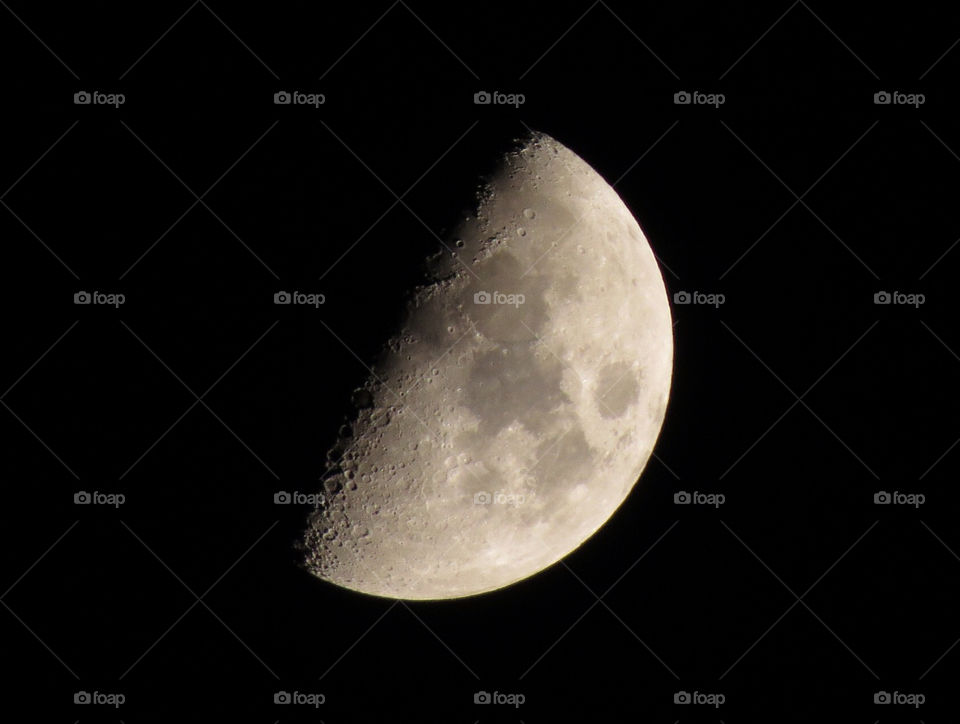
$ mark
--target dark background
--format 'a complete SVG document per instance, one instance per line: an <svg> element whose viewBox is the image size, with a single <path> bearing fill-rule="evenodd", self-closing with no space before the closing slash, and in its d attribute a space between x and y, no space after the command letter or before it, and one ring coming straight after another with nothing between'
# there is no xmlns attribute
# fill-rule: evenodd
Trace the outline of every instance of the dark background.
<svg viewBox="0 0 960 724"><path fill-rule="evenodd" d="M299 3L79 3L61 6L6 0L0 10L0 63L4 96L0 222L3 326L0 481L0 638L5 710L26 707L37 721L451 722L524 721L956 721L960 569L955 482L960 464L956 303L960 134L954 105L960 62L960 16L944 16L941 4L719 3ZM325 457L367 361L392 328L405 293L505 141L530 127L554 135L610 180L640 221L662 265L668 290L725 294L722 307L674 305L676 377L657 452L636 489L604 529L559 565L505 590L461 601L404 604L339 590L300 571L294 549L307 509L272 504L276 490L317 491ZM279 289L324 293L321 309L274 306ZM273 105L280 89L324 93L321 108ZM121 709L72 704L80 690L125 694ZM320 709L272 704L280 690L325 694ZM126 94L121 108L73 105L80 90ZM126 294L121 308L73 305L80 290ZM122 508L73 505L80 490L125 494ZM721 709L673 704L677 691L723 693ZM724 93L721 108L673 104L680 90ZM524 694L523 707L473 705L478 690ZM721 508L674 505L677 491L723 493ZM925 94L921 108L874 105L881 90ZM876 691L923 693L923 707L874 705ZM881 490L925 494L921 508L873 504ZM522 107L474 105L480 90L525 94ZM925 294L920 308L872 303L881 290Z"/></svg>

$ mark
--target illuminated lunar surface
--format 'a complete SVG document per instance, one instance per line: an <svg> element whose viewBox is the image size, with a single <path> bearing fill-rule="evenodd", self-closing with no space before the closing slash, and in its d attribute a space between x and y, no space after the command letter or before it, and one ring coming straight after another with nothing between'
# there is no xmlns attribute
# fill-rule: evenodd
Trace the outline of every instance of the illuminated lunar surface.
<svg viewBox="0 0 960 724"><path fill-rule="evenodd" d="M636 220L610 185L577 155L550 137L536 133L521 142L483 186L472 213L450 237L449 250L434 258L431 279L416 290L399 333L389 340L357 400L356 416L334 450L340 462L324 481L326 502L311 515L305 536L307 568L318 577L355 591L401 599L449 599L492 591L537 573L577 548L607 521L635 485L654 447L668 402L672 365L672 326L666 291L654 255Z"/></svg>

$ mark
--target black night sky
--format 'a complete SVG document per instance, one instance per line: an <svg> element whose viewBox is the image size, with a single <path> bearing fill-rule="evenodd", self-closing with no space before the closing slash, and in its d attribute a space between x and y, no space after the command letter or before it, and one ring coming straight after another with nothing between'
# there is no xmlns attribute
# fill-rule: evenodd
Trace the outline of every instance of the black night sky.
<svg viewBox="0 0 960 724"><path fill-rule="evenodd" d="M34 3L6 0L0 6L0 70L4 93L0 194L3 348L0 382L0 651L4 709L44 722L401 722L956 721L960 592L958 512L960 335L955 302L960 263L960 133L956 110L960 16L934 3L698 3L595 2L432 4L413 0L369 3ZM674 388L658 445L638 485L605 527L562 562L509 588L459 601L405 603L353 593L308 576L295 549L309 508L273 503L278 491L319 491L325 460L373 354L394 329L406 295L500 151L529 128L551 134L613 183L660 258L675 322ZM283 290L325 295L318 307L273 304ZM477 691L522 696L522 705L474 703ZM480 92L519 95L523 102L476 104ZM298 703L274 703L280 691L299 695Z"/></svg>

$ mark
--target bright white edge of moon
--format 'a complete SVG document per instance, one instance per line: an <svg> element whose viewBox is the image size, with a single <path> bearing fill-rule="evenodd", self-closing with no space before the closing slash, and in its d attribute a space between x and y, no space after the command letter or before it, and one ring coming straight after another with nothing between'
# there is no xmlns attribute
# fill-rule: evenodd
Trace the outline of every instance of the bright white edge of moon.
<svg viewBox="0 0 960 724"><path fill-rule="evenodd" d="M537 573L575 550L607 521L628 495L651 455L664 418L671 383L673 344L670 310L660 269L640 226L611 186L581 158L549 136L533 133L510 152L479 194L475 213L464 219L443 252L433 259L431 280L416 290L399 333L389 340L362 392L359 411L333 452L340 461L323 482L326 502L311 514L304 539L307 569L318 577L355 591L401 599L450 599L496 590Z"/></svg>

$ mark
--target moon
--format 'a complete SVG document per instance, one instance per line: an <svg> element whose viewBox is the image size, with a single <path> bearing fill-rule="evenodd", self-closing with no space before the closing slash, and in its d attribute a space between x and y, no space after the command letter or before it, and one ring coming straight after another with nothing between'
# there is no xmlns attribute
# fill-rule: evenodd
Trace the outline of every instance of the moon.
<svg viewBox="0 0 960 724"><path fill-rule="evenodd" d="M328 456L336 461L323 481L323 502L310 515L304 539L306 569L322 579L358 592L399 599L451 599L493 591L526 578L562 559L594 534L623 502L642 473L661 429L669 396L673 350L670 308L660 269L641 228L612 186L572 151L546 134L531 133L506 154L478 193L474 210L462 220L443 250L430 260L429 279L414 291L399 332L388 340L365 385L354 393L355 415Z"/></svg>

